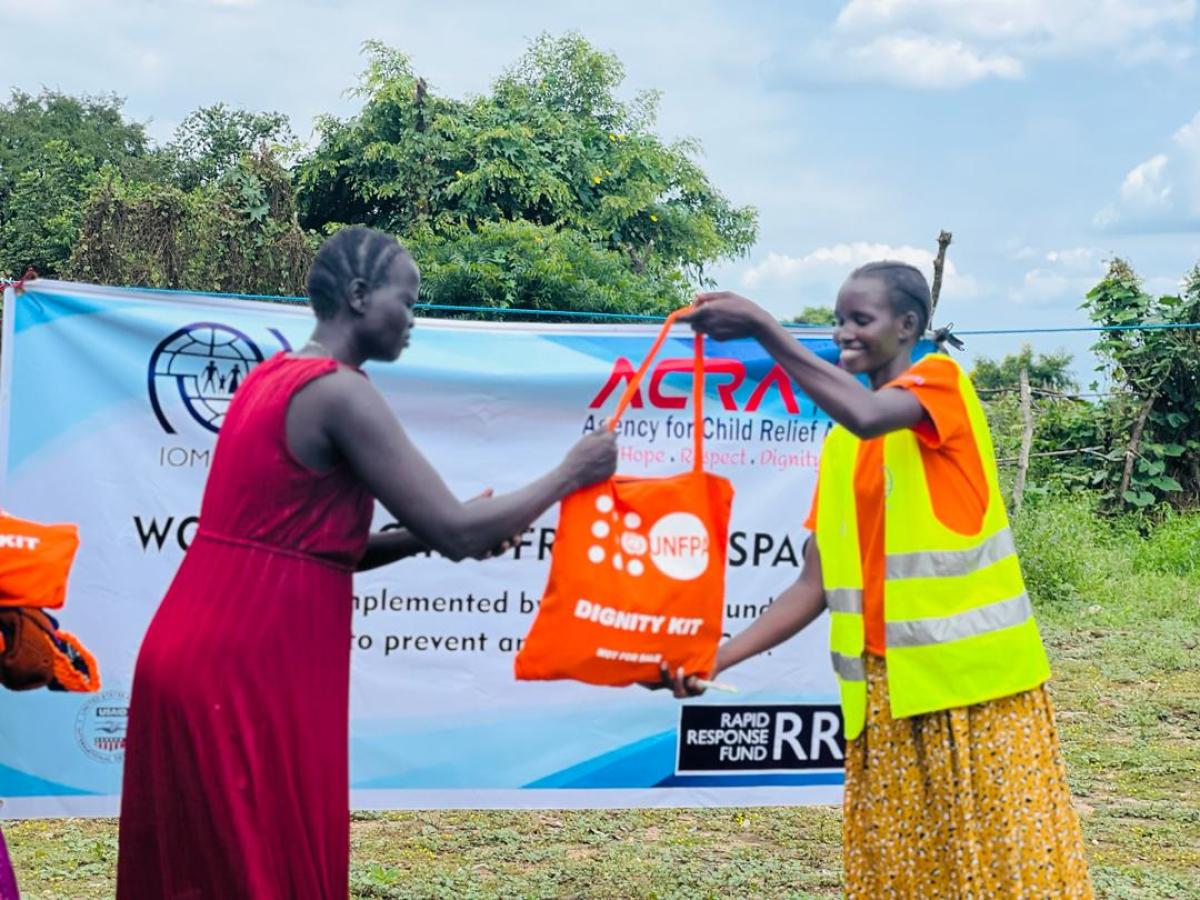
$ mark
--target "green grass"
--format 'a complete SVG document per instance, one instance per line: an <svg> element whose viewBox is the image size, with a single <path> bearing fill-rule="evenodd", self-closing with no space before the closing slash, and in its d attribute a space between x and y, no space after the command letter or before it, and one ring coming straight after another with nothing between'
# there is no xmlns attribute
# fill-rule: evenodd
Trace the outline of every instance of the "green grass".
<svg viewBox="0 0 1200 900"><path fill-rule="evenodd" d="M1052 685L1068 766L1099 896L1113 898L1200 898L1200 516L1175 516L1146 533L1133 521L1108 523L1095 517L1086 500L1032 499L1016 526L1023 559L1056 672ZM833 809L359 813L352 825L352 894L359 898L576 897L621 898L830 897L841 894L840 814ZM38 820L4 825L26 898L111 898L117 834L114 820Z"/></svg>

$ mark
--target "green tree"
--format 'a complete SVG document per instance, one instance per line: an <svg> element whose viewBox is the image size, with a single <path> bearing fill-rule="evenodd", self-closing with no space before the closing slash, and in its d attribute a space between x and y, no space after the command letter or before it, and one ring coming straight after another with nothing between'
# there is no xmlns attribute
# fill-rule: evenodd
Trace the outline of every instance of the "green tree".
<svg viewBox="0 0 1200 900"><path fill-rule="evenodd" d="M1030 386L1047 391L1066 392L1078 391L1078 386L1070 373L1072 356L1064 351L1035 354L1031 346L1025 343L1017 354L1007 354L1002 360L997 361L983 356L977 357L970 376L976 388L981 391L1016 390L1019 384L1019 374L1022 369L1027 370Z"/></svg>
<svg viewBox="0 0 1200 900"><path fill-rule="evenodd" d="M265 148L241 159L220 177L187 191L175 185L126 179L113 167L106 167L84 206L82 235L74 249L65 273L69 277L92 282L269 295L303 294L306 272L315 251L315 237L304 232L296 221L294 197L288 172L270 150Z"/></svg>
<svg viewBox="0 0 1200 900"><path fill-rule="evenodd" d="M1018 457L1023 425L1019 396L1020 371L1026 369L1032 390L1031 407L1034 426L1026 493L1038 493L1054 488L1088 486L1098 465L1096 452L1082 450L1103 445L1101 407L1073 395L1079 388L1070 372L1073 357L1065 351L1035 354L1031 346L1023 344L1019 351L998 361L982 356L976 358L970 378L985 401L997 457L1011 459ZM1044 456L1071 450L1082 452L1058 456Z"/></svg>
<svg viewBox="0 0 1200 900"><path fill-rule="evenodd" d="M18 275L31 265L43 275L58 275L78 235L82 203L99 168L106 162L126 173L147 176L164 171L161 159L151 149L142 124L125 121L121 100L114 96L75 97L48 90L36 96L14 90L8 102L0 104L0 274Z"/></svg>
<svg viewBox="0 0 1200 900"><path fill-rule="evenodd" d="M222 102L196 110L187 116L178 127L166 151L173 165L175 184L186 191L217 180L238 166L243 159L265 146L269 148L289 148L297 142L285 114L274 112L257 113L229 107Z"/></svg>
<svg viewBox="0 0 1200 900"><path fill-rule="evenodd" d="M790 324L820 327L831 327L836 325L836 318L833 308L825 306L808 306L790 320Z"/></svg>
<svg viewBox="0 0 1200 900"><path fill-rule="evenodd" d="M1113 329L1103 333L1093 348L1117 393L1107 405L1115 463L1105 471L1095 473L1096 482L1113 502L1145 508L1165 499L1180 504L1194 504L1200 496L1200 337L1196 330L1169 327L1200 322L1200 267L1194 268L1185 280L1182 294L1154 297L1143 290L1141 280L1124 259L1111 260L1106 277L1090 291L1084 304L1097 324Z"/></svg>
<svg viewBox="0 0 1200 900"><path fill-rule="evenodd" d="M486 221L451 241L425 234L408 243L422 270L422 297L425 302L441 305L527 308L573 312L665 312L681 304L682 278L647 279L632 271L619 254L600 249L576 231L522 221Z"/></svg>
<svg viewBox="0 0 1200 900"><path fill-rule="evenodd" d="M424 297L482 306L516 306L549 309L584 307L605 312L662 312L685 302L713 262L745 253L756 233L754 210L732 206L710 183L694 159L698 148L691 141L667 145L653 133L656 96L647 93L627 103L615 96L624 72L616 57L598 51L577 35L538 38L519 62L497 80L488 95L461 100L438 97L416 76L405 56L378 43L367 44L368 65L357 91L365 103L359 115L346 121L328 117L319 121L320 144L297 168L301 224L326 231L356 221L389 230L414 247L425 264ZM573 279L588 286L590 302L570 286Z"/></svg>

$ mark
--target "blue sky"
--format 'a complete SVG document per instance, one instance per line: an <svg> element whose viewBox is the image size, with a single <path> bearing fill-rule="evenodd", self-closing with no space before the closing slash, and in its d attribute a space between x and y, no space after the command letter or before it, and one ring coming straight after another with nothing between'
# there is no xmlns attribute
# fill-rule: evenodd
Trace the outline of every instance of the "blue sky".
<svg viewBox="0 0 1200 900"><path fill-rule="evenodd" d="M361 41L378 38L407 52L436 90L453 95L483 91L536 33L574 29L624 61L629 95L650 87L662 91L660 133L700 139L706 171L733 201L758 207L761 236L748 258L722 263L714 273L723 286L749 294L783 317L807 305L830 303L842 278L856 264L885 255L928 264L940 227L955 233L941 319L965 328L1028 328L1082 324L1079 301L1113 254L1127 256L1152 290L1169 292L1200 258L1200 37L1196 0L814 0L810 2L540 2L506 3L286 0L0 0L0 28L7 37L0 86L117 93L127 98L127 112L164 140L188 111L218 101L287 113L303 137L318 113L353 114L356 102L344 95L362 67ZM1062 346L1080 355L1080 373L1086 376L1088 336L1029 336L1040 350ZM1021 336L971 339L967 355L1014 351Z"/></svg>

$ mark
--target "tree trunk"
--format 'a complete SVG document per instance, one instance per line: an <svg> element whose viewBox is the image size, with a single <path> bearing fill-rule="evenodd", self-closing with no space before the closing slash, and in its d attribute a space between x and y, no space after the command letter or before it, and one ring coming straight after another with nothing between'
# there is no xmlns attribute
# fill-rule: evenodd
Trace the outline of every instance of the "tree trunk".
<svg viewBox="0 0 1200 900"><path fill-rule="evenodd" d="M1012 505L1014 513L1021 509L1028 468L1034 427L1028 371L1025 366L1020 371L1020 404L1023 427L1018 462L1018 466L1012 494Z"/></svg>
<svg viewBox="0 0 1200 900"><path fill-rule="evenodd" d="M1156 401L1156 394L1151 394L1143 404L1133 428L1129 445L1125 455L1125 460L1122 477L1118 493L1118 497L1121 502L1125 502L1124 496L1129 487L1132 475L1132 470L1146 422L1151 411Z"/></svg>

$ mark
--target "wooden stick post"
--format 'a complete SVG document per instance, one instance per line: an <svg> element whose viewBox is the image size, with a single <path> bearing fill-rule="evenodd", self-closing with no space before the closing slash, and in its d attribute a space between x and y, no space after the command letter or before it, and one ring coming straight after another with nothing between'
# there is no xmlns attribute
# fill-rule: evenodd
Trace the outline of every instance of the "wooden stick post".
<svg viewBox="0 0 1200 900"><path fill-rule="evenodd" d="M1133 427L1130 442L1126 452L1121 481L1118 491L1118 501L1124 503L1126 494L1130 486L1134 464L1137 457L1142 435L1147 421L1157 398L1154 392L1144 401Z"/></svg>
<svg viewBox="0 0 1200 900"><path fill-rule="evenodd" d="M1034 428L1028 370L1024 365L1020 371L1020 405L1023 427L1018 462L1018 467L1012 493L1012 504L1014 513L1019 511L1022 503L1027 475Z"/></svg>
<svg viewBox="0 0 1200 900"><path fill-rule="evenodd" d="M952 240L952 233L941 229L938 238L938 251L933 264L934 274L931 290L931 307L930 324L932 325L941 290L946 252Z"/></svg>

